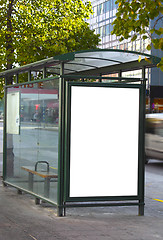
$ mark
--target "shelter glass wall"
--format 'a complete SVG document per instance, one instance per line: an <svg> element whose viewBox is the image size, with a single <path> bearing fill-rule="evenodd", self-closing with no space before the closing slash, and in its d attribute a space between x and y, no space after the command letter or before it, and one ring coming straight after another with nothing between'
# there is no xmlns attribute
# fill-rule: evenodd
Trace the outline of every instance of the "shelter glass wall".
<svg viewBox="0 0 163 240"><path fill-rule="evenodd" d="M31 192L44 198L47 198L57 203L57 181L58 159L58 133L59 111L59 106L58 81L56 78L55 80L31 83L7 88L7 92L6 96L7 100L6 109L6 174L6 181L20 188Z"/></svg>

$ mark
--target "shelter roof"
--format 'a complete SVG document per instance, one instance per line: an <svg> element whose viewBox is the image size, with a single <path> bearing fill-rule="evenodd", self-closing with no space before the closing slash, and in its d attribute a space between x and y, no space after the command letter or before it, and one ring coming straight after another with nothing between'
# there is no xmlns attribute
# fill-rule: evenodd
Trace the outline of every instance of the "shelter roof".
<svg viewBox="0 0 163 240"><path fill-rule="evenodd" d="M115 72L122 71L127 71L132 70L139 69L143 67L155 67L159 63L161 59L159 57L143 53L131 51L124 50L110 49L96 49L92 50L88 50L68 53L56 56L39 61L9 70L4 71L0 73L0 77L4 77L10 75L15 75L24 72L30 72L28 71L34 72L43 71L44 68L46 68L46 71L58 75L61 73L62 63L64 63L64 75L102 75Z"/></svg>

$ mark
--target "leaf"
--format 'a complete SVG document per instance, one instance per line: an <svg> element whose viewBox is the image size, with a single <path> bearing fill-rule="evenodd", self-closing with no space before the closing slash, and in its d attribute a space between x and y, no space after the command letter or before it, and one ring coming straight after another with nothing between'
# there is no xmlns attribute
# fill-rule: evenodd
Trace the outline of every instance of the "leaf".
<svg viewBox="0 0 163 240"><path fill-rule="evenodd" d="M137 39L137 35L134 35L131 39L131 41L135 41Z"/></svg>
<svg viewBox="0 0 163 240"><path fill-rule="evenodd" d="M146 57L145 56L145 60L150 63L152 62Z"/></svg>
<svg viewBox="0 0 163 240"><path fill-rule="evenodd" d="M143 41L144 40L148 38L145 34L143 37Z"/></svg>
<svg viewBox="0 0 163 240"><path fill-rule="evenodd" d="M148 44L146 48L149 52L151 49L152 48L150 44Z"/></svg>
<svg viewBox="0 0 163 240"><path fill-rule="evenodd" d="M99 35L95 35L94 30L90 30L88 23L85 22L85 18L88 18L92 12L92 7L90 2L85 2L81 0L72 0L74 1L66 0L65 1L59 0L37 0L29 1L20 0L10 1L12 5L12 11L11 17L7 18L6 12L8 11L8 1L4 1L3 9L1 3L0 16L1 17L0 26L1 31L0 36L0 70L6 69L9 62L13 66L18 66L36 61L59 54L65 53L71 51L73 51L96 48L100 42ZM6 24L7 20L11 21L12 28L8 28ZM9 44L5 39L10 39Z"/></svg>
<svg viewBox="0 0 163 240"><path fill-rule="evenodd" d="M138 62L140 62L142 60L140 55L139 54Z"/></svg>
<svg viewBox="0 0 163 240"><path fill-rule="evenodd" d="M161 0L117 0L117 4L121 5L120 6L117 10L117 17L113 22L113 26L114 26L112 34L116 34L115 35L120 37L119 41L120 40L124 39L129 39L132 32L132 34L131 41L135 41L137 38L137 36L141 36L143 40L149 39L153 44L154 48L163 50L163 45L162 40L158 40L163 38L162 37L163 32L162 27L162 22L163 18L161 14L163 14L163 1ZM153 18L154 22L153 25L156 27L153 29L149 29L150 23ZM148 50L152 50L151 49L150 43L147 47ZM161 28L157 29L160 23ZM152 39L151 40L151 36L152 34ZM156 38L154 40L153 37L154 37Z"/></svg>

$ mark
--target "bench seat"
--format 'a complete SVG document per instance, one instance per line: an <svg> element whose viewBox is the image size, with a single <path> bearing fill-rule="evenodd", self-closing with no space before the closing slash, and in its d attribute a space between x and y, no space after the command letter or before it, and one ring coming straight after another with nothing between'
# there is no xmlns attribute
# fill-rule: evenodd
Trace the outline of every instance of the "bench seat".
<svg viewBox="0 0 163 240"><path fill-rule="evenodd" d="M34 179L34 175L37 175L43 178L44 178L44 196L47 198L49 198L50 186L50 182L51 178L55 179L57 182L58 178L58 174L54 172L50 171L36 171L34 167L30 166L22 166L21 169L28 172L29 174L29 178L28 187L30 191L33 191Z"/></svg>

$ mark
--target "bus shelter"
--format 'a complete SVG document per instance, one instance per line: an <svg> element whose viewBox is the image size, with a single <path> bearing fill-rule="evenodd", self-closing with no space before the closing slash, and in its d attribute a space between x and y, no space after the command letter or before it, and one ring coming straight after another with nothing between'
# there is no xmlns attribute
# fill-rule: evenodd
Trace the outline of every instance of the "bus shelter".
<svg viewBox="0 0 163 240"><path fill-rule="evenodd" d="M3 183L18 188L18 194L23 191L33 195L38 205L41 199L57 206L59 216L65 215L65 209L73 207L118 206L138 206L139 215L144 215L144 136L145 96L146 86L145 69L156 65L160 59L150 55L134 52L109 49L95 49L97 50L75 52L57 56L6 71L0 73L0 77L7 78L13 76L13 84L5 87L4 142ZM123 78L122 73L132 69L142 69L142 78ZM27 76L26 82L20 83L20 81L24 81Z"/></svg>

